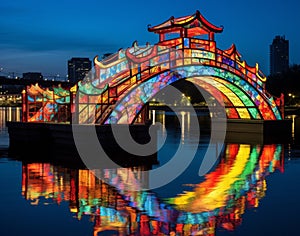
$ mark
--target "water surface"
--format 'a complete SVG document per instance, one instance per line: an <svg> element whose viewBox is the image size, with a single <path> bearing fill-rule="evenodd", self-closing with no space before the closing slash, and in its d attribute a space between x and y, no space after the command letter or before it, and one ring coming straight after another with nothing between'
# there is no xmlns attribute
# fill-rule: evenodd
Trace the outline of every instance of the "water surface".
<svg viewBox="0 0 300 236"><path fill-rule="evenodd" d="M171 158L180 142L185 142L192 147L198 146L197 154L187 170L167 186L149 191L129 191L126 185L138 185L140 177L147 178L142 171L149 167L139 166L133 168L134 174L126 168L102 170L105 181L97 179L92 172L81 167L71 166L66 163L59 165L43 161L43 153L41 152L41 161L14 160L5 148L8 143L5 121L19 119L18 110L1 109L0 114L1 120L0 185L0 206L1 212L0 235L42 235L46 236L61 235L83 236L102 235L289 235L298 235L298 218L300 193L299 189L300 183L298 176L300 169L299 149L295 138L291 144L268 144L226 143L223 147L216 143L215 148L222 148L221 154L212 170L204 176L198 176L199 167L208 146L209 138L207 134L202 134L199 147L192 133L188 121L188 113L185 114L184 133L179 132L184 127L173 127L169 125L167 143L158 154L159 165L154 165L153 168L163 165ZM168 124L174 124L172 114L159 113L156 118Z"/></svg>

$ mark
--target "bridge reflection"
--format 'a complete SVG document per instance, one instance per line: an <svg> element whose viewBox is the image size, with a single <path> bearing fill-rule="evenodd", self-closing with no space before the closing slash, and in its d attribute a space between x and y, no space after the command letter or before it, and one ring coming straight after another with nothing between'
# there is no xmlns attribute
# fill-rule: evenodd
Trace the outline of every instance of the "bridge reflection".
<svg viewBox="0 0 300 236"><path fill-rule="evenodd" d="M217 229L233 230L241 224L246 208L258 208L260 200L264 197L267 190L266 176L277 170L283 171L283 149L281 145L251 145L227 144L223 152L220 161L214 170L207 174L202 182L192 186L193 190L180 193L171 198L159 198L155 191L141 191L137 192L129 190L126 184L130 183L135 188L141 178L148 178L142 174L145 167L135 167L133 176L126 168L122 169L106 170L102 173L107 183L96 178L91 171L83 169L68 168L47 163L24 163L22 167L22 196L33 205L46 204L59 204L64 201L69 203L69 209L79 220L83 217L89 216L94 223L94 236L102 232L110 232L111 235L215 235Z"/></svg>

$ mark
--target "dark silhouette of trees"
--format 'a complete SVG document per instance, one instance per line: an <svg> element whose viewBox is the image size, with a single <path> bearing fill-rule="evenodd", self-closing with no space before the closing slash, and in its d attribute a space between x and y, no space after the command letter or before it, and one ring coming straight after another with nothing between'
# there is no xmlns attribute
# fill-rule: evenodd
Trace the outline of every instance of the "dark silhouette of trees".
<svg viewBox="0 0 300 236"><path fill-rule="evenodd" d="M275 96L279 97L282 92L285 96L285 104L288 105L294 105L299 104L300 106L300 65L295 64L291 66L288 70L280 74L272 75L269 76L267 80L266 86L266 90L271 94Z"/></svg>

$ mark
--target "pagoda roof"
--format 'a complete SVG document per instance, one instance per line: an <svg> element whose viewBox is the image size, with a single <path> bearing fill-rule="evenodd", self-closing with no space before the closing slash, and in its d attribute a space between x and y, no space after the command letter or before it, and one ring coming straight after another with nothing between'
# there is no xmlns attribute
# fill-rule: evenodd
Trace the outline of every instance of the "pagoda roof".
<svg viewBox="0 0 300 236"><path fill-rule="evenodd" d="M235 44L232 44L231 47L225 50L223 50L224 52L230 56L234 56L234 60L236 57L240 60L241 60L242 56L238 50L237 49Z"/></svg>
<svg viewBox="0 0 300 236"><path fill-rule="evenodd" d="M204 16L197 10L195 14L188 16L187 16L176 18L173 16L171 17L166 21L158 25L151 27L149 24L148 29L149 32L162 33L174 32L178 31L183 28L189 29L196 28L200 28L203 30L200 32L205 33L212 32L216 33L220 33L223 31L223 27L218 27L214 25L204 18Z"/></svg>

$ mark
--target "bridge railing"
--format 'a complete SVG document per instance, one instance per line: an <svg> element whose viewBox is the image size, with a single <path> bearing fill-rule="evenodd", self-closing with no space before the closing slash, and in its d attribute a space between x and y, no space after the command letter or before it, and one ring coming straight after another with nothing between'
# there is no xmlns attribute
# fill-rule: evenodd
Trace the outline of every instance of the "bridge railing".
<svg viewBox="0 0 300 236"><path fill-rule="evenodd" d="M137 61L132 60L128 61L128 69L116 74L109 79L108 98L105 103L100 102L96 114L96 119L99 121L103 121L109 113L107 109L115 104L117 100L121 100L127 90L132 88L136 85L145 81L163 71L169 71L178 67L197 65L211 66L229 71L246 81L259 91L261 95L269 99L269 94L265 95L265 85L264 76L258 68L258 66L254 67L248 66L245 61L241 61L239 53L232 50L231 54L217 48L215 41L211 41L207 40L190 38L179 38L164 41L157 44L158 48L157 52L153 57L149 58L146 50L136 56ZM143 55L145 55L145 59L143 62Z"/></svg>
<svg viewBox="0 0 300 236"><path fill-rule="evenodd" d="M211 41L207 40L191 38L178 38L164 41L157 44L159 50L156 56L149 60L143 63L133 63L128 61L126 62L129 66L124 66L124 70L117 70L115 74L107 73L108 77L106 79L102 79L98 78L99 82L97 83L109 83L110 86L114 86L119 84L137 74L139 74L135 72L140 72L142 77L148 66L149 67L159 66L163 69L163 64L157 63L152 63L160 60L157 58L167 55L166 59L170 59L171 52L170 51L174 50L178 50L177 54L180 53L180 49L182 49L183 54L186 59L184 64L190 64L197 63L200 58L200 62L205 65L215 65L216 62L219 67L235 73L239 76L243 78L248 80L248 82L252 83L252 79L258 86L262 87L264 86L263 82L257 78L260 73L255 67L249 67L246 63L236 59L236 55L229 55L224 52L216 47L215 41ZM193 58L188 57L192 49ZM172 66L179 66L181 63L177 61L176 65L173 64ZM125 63L122 59L119 63ZM146 52L143 50L142 54ZM116 67L117 65L112 66ZM210 61L206 61L206 59Z"/></svg>

